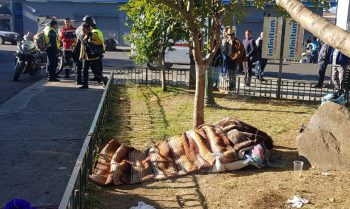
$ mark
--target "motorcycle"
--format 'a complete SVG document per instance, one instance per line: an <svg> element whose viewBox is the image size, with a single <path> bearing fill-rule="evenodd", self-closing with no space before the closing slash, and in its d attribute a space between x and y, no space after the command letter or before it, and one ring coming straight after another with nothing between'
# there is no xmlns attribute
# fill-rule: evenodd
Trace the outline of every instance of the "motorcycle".
<svg viewBox="0 0 350 209"><path fill-rule="evenodd" d="M25 38L24 40L19 43L18 43L17 47L16 56L16 64L15 66L13 79L14 81L18 81L21 74L25 74L27 73L34 77L35 76L39 74L40 74L41 69L45 66L46 62L46 53L41 51L37 49L33 41L29 40Z"/></svg>

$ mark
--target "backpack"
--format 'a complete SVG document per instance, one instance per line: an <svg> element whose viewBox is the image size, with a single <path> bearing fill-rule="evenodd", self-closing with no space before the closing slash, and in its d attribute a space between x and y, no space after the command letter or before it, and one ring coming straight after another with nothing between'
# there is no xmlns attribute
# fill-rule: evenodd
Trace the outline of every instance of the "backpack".
<svg viewBox="0 0 350 209"><path fill-rule="evenodd" d="M44 51L48 48L48 44L46 39L48 39L44 36L46 36L44 32L45 31L43 31L38 33L34 36L36 37L34 41L34 42L36 46L40 51Z"/></svg>

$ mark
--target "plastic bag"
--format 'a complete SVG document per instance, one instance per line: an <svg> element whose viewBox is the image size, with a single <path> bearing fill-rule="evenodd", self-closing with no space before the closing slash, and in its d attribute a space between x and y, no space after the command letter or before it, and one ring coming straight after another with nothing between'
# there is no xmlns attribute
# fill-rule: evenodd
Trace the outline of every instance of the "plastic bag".
<svg viewBox="0 0 350 209"><path fill-rule="evenodd" d="M154 209L156 208L152 206L147 204L142 201L139 201L137 206L132 207L129 209Z"/></svg>
<svg viewBox="0 0 350 209"><path fill-rule="evenodd" d="M225 172L225 168L224 164L220 161L220 159L223 155L223 153L213 153L213 154L215 157L216 158L215 163L213 167L212 172Z"/></svg>

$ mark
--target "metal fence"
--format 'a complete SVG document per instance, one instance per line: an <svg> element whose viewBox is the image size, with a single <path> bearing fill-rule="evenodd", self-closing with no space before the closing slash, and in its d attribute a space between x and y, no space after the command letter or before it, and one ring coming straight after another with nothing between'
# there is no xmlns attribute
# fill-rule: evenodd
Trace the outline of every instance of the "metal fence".
<svg viewBox="0 0 350 209"><path fill-rule="evenodd" d="M105 123L107 116L107 112L108 108L109 100L111 96L111 87L114 83L114 72L112 72L99 104L99 105L89 131L86 137L72 173L70 177L69 181L62 199L59 206L59 209L81 209L85 208L85 191L88 180L88 174L92 174L93 164L93 157L96 151L96 147L100 144L101 140L101 129Z"/></svg>
<svg viewBox="0 0 350 209"><path fill-rule="evenodd" d="M301 80L296 80L282 79L279 98L277 93L278 89L278 79L274 78L267 78L265 81L261 82L253 76L250 86L244 85L244 76L237 76L236 79L235 88L231 89L229 87L229 81L227 77L220 77L219 90L225 92L231 92L237 95L261 97L276 98L309 101L320 101L322 97L329 93L333 93L333 89L329 88L311 88L317 82L313 82ZM115 78L117 84L161 84L161 75L162 71L157 69L150 69L146 67L129 67L129 68L116 69ZM188 69L166 69L166 81L168 85L181 86L189 86L190 72ZM347 70L344 77L346 81L350 80L350 70ZM350 82L345 82L345 88L349 90ZM346 90L346 98L349 102L349 92Z"/></svg>
<svg viewBox="0 0 350 209"><path fill-rule="evenodd" d="M125 84L129 83L138 84L161 84L162 79L161 75L162 71L158 69L150 69L146 67L132 67L134 68L129 68L117 69L115 72L115 76L116 84ZM188 69L166 69L165 73L166 81L167 85L182 86L189 86L189 80L190 74Z"/></svg>
<svg viewBox="0 0 350 209"><path fill-rule="evenodd" d="M268 78L262 82L256 78L252 78L250 86L245 85L243 76L237 76L236 80L236 84L234 89L230 89L229 84L229 79L223 76L220 80L220 90L226 92L232 92L237 95L251 96L262 97L274 98L278 98L277 92L278 90L278 79ZM296 80L290 80L282 79L281 84L280 99L287 99L307 101L320 101L321 98L327 94L333 92L333 89L329 88L313 88L312 86L316 84L315 82L304 81Z"/></svg>

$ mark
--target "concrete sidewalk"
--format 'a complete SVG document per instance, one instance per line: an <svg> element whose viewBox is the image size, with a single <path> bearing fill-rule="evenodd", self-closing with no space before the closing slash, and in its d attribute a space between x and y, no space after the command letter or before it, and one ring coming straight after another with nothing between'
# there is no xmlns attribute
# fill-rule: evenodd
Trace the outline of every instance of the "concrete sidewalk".
<svg viewBox="0 0 350 209"><path fill-rule="evenodd" d="M97 108L104 90L101 84L91 84L90 89L84 90L79 90L72 80L61 80L63 82L49 83L44 79L28 87L5 103L0 106L0 126L2 129L0 136L0 208L9 200L15 198L23 198L31 202L35 207L46 208L57 208L67 185L70 176L84 140L88 132Z"/></svg>

